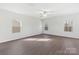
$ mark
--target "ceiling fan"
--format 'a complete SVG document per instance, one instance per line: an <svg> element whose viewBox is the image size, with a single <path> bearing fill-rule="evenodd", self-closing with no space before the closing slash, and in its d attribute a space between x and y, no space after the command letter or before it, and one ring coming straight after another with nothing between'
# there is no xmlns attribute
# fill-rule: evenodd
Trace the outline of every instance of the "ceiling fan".
<svg viewBox="0 0 79 59"><path fill-rule="evenodd" d="M46 17L50 14L56 14L55 11L47 10L49 9L44 9L40 10L40 17L45 18Z"/></svg>

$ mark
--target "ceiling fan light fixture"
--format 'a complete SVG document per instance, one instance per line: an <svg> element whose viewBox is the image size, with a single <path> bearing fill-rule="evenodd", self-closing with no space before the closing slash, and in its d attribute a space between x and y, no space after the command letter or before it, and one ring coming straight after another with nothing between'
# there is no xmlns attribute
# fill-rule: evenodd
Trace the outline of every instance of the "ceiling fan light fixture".
<svg viewBox="0 0 79 59"><path fill-rule="evenodd" d="M44 9L40 11L41 18L42 17L44 18L48 16L47 15L48 12Z"/></svg>

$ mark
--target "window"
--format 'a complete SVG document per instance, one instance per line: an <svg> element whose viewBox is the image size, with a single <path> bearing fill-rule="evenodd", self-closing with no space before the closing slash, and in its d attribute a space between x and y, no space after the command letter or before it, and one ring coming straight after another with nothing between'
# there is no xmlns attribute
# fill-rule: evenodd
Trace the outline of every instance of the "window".
<svg viewBox="0 0 79 59"><path fill-rule="evenodd" d="M16 20L13 20L12 23L12 33L17 33L21 31L21 26L20 21Z"/></svg>

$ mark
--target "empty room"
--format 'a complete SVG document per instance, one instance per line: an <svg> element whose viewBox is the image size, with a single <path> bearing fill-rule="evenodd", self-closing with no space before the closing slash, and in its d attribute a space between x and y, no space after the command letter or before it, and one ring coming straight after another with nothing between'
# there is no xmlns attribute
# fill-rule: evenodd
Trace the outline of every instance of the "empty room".
<svg viewBox="0 0 79 59"><path fill-rule="evenodd" d="M79 55L79 3L0 3L0 55Z"/></svg>

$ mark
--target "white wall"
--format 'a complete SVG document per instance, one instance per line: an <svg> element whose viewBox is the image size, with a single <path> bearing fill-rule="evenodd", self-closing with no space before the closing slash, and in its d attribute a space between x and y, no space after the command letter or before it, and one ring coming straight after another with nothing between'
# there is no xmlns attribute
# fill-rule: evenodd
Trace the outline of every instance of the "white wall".
<svg viewBox="0 0 79 59"><path fill-rule="evenodd" d="M37 18L25 15L22 15L14 13L4 10L1 10L0 8L0 42L3 42L17 39L29 36L36 35L41 33L41 29L40 31L41 28L40 27L41 23L39 19ZM12 33L12 20L14 20L17 19L21 21L22 23L22 27L21 32L17 33Z"/></svg>
<svg viewBox="0 0 79 59"><path fill-rule="evenodd" d="M41 32L41 24L42 26L40 19L35 17L25 15L14 13L9 11L3 10L0 9L0 43L3 42L4 42L17 39L30 36L40 34ZM79 38L79 14L74 14L72 15L68 15L58 16L51 17L44 19L43 24L44 27L45 23L47 23L49 28L49 30L47 31L43 30L43 32L47 34L51 34L61 36L71 37L75 38ZM21 21L22 23L22 28L20 33L12 33L12 20L14 20L17 19ZM73 32L64 32L64 22L67 18L68 20L67 16L69 16L69 20L70 19L73 20Z"/></svg>
<svg viewBox="0 0 79 59"><path fill-rule="evenodd" d="M46 18L43 22L43 26L44 26L46 22L48 25L49 30L47 31L44 30L44 33L49 34L55 35L68 37L79 38L79 14L73 14L71 15L67 15L57 16ZM66 19L70 20L69 19L72 20L73 20L73 31L71 32L65 32L64 29L64 24L65 20L68 20ZM66 17L68 16L68 18Z"/></svg>

